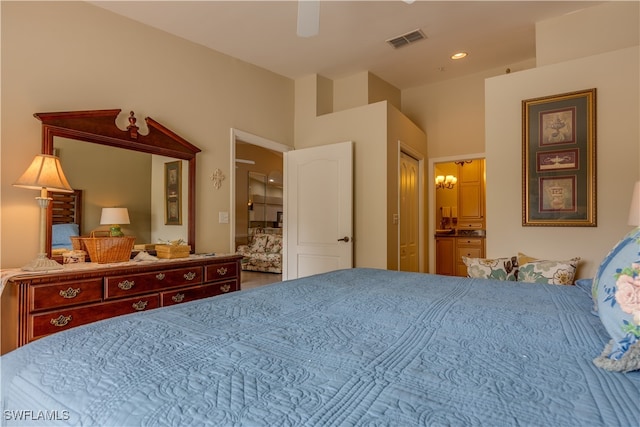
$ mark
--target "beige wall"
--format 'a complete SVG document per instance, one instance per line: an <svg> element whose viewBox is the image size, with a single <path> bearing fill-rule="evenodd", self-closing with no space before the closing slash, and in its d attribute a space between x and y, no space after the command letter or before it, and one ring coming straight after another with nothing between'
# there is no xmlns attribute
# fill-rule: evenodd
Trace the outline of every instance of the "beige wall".
<svg viewBox="0 0 640 427"><path fill-rule="evenodd" d="M640 14L640 1L612 1L584 9L580 12L549 19L536 24L536 66L541 66L558 63L619 49L638 45Z"/></svg>
<svg viewBox="0 0 640 427"><path fill-rule="evenodd" d="M392 223L392 215L398 212L398 171L399 141L426 159L426 138L425 133L386 100L368 105L369 97L382 97L386 94L397 101L396 92L386 84L368 73L358 75L351 83L366 82L367 88L373 84L372 92L363 97L352 98L352 102L362 104L329 114L318 114L316 109L318 93L326 86L322 77L315 75L296 80L296 109L295 132L296 149L349 141L354 141L354 263L355 267L397 268L398 235L397 226ZM341 85L334 85L334 99L346 99L347 95L340 93ZM424 254L426 267L427 248L425 244ZM376 83L369 83L373 79Z"/></svg>
<svg viewBox="0 0 640 427"><path fill-rule="evenodd" d="M107 146L62 138L55 138L54 147L57 151L64 173L73 189L83 190L82 227L81 232L86 235L95 230L106 230L108 226L100 225L102 207L124 207L128 209L131 224L120 227L127 236L136 236L136 242L142 243L151 242L152 154L129 151ZM162 186L158 189L162 191Z"/></svg>
<svg viewBox="0 0 640 427"><path fill-rule="evenodd" d="M565 259L578 256L584 260L579 272L581 277L591 277L606 254L631 228L626 223L633 184L639 177L638 161L640 135L637 122L640 116L639 55L636 47L547 66L516 74L488 79L486 83L487 141L486 148L487 170L487 254L492 257L512 255L520 251L532 256L553 259ZM597 227L521 227L521 100L585 89L597 88Z"/></svg>
<svg viewBox="0 0 640 427"><path fill-rule="evenodd" d="M388 111L387 116L387 164L386 168L387 178L387 215L386 219L387 229L387 269L394 270L399 269L399 224L394 224L393 215L400 214L399 209L400 187L399 178L400 152L403 151L419 161L419 165L422 182L422 216L421 220L422 232L418 240L421 245L420 263L422 268L420 271L426 272L428 268L429 253L428 249L427 204L427 195L431 190L426 177L427 169L427 141L425 133L396 108L387 102ZM404 220L400 216L400 221Z"/></svg>
<svg viewBox="0 0 640 427"><path fill-rule="evenodd" d="M403 112L427 132L429 158L449 158L487 152L487 256L504 256L518 250L542 257L581 256L586 259L578 273L584 277L592 275L599 261L628 228L625 224L627 195L622 209L612 200L621 194L630 194L632 183L638 176L638 104L638 23L637 2L612 2L537 24L538 51L542 62L554 63L560 61L557 65L535 69L536 58L459 79L409 89L402 92ZM590 229L521 227L521 100L529 98L583 89L598 87L598 227ZM626 158L636 159L629 172L622 173L611 153L625 151ZM593 57L587 56L636 45L627 52L632 57ZM579 65L571 61L575 56L592 58ZM603 132L616 128L614 139ZM561 230L562 244L557 244L557 230ZM614 231L608 225L613 220L619 223ZM613 182L624 176L622 187ZM613 84L617 90L603 90ZM604 39L591 43L593 37ZM621 120L619 113L629 119Z"/></svg>
<svg viewBox="0 0 640 427"><path fill-rule="evenodd" d="M354 266L362 267L386 268L387 262L386 209L387 203L385 164L386 166L387 103L383 102L350 109L334 113L317 116L315 111L317 84L317 76L310 76L296 80L296 118L295 133L296 149L349 141L354 142Z"/></svg>
<svg viewBox="0 0 640 427"><path fill-rule="evenodd" d="M507 66L513 73L536 66L534 59L517 64L509 64L503 68L489 70L462 78L426 85L402 91L402 112L426 132L428 140L428 150L430 158L436 158L467 155L473 153L484 153L485 138L484 79L498 75L505 74Z"/></svg>
<svg viewBox="0 0 640 427"><path fill-rule="evenodd" d="M17 179L41 148L40 122L33 117L35 112L120 108L124 111L134 110L139 118L150 116L203 150L197 156L197 224L196 251L229 252L229 224L218 224L218 211L230 211L229 129L234 127L293 146L294 84L291 80L138 23L83 2L1 2L1 19L2 95L0 163L1 183L0 264L2 268L20 266L29 261L38 251L38 208L33 193L10 185ZM221 189L215 189L209 176L219 167L226 177Z"/></svg>

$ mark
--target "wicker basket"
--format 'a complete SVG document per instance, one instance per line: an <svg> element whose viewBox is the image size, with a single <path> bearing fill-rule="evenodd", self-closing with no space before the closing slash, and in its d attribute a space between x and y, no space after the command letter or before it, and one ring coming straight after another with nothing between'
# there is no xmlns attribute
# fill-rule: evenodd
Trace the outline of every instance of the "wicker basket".
<svg viewBox="0 0 640 427"><path fill-rule="evenodd" d="M185 258L189 257L191 247L188 245L156 245L155 247L156 253L158 258L169 259L181 258Z"/></svg>
<svg viewBox="0 0 640 427"><path fill-rule="evenodd" d="M72 238L72 245L75 250L85 250L88 254L91 261L98 263L107 263L124 262L129 261L135 240L134 236L112 237L100 237L96 236L96 232L92 232L90 237L76 237Z"/></svg>

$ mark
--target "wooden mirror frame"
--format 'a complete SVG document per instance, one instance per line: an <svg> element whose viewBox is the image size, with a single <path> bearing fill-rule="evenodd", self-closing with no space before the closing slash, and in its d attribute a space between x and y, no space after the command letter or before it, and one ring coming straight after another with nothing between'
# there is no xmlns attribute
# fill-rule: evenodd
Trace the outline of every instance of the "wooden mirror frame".
<svg viewBox="0 0 640 427"><path fill-rule="evenodd" d="M54 137L60 137L170 157L188 161L189 168L188 173L187 219L188 243L191 247L191 251L195 252L195 234L196 154L201 150L159 123L149 117L144 118L148 128L148 135L139 134L133 110L128 117L129 124L124 131L117 127L116 120L122 109L112 109L108 110L95 110L64 112L39 113L33 115L42 122L42 154L54 154ZM48 209L47 217L46 246L48 256L51 257L52 232L52 210Z"/></svg>

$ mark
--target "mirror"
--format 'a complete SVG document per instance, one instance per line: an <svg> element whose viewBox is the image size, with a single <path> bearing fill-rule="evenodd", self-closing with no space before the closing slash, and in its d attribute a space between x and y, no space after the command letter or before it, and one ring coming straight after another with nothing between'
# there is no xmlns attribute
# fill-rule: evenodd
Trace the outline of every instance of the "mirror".
<svg viewBox="0 0 640 427"><path fill-rule="evenodd" d="M283 190L282 173L279 171L272 171L267 175L256 172L248 172L248 193L249 197L248 208L248 235L252 236L259 230L266 233L281 234L283 209Z"/></svg>
<svg viewBox="0 0 640 427"><path fill-rule="evenodd" d="M144 119L148 129L147 135L140 133L134 113L129 112L127 130L121 130L116 123L121 109L53 113L38 113L33 115L42 122L43 133L42 152L47 155L59 152L65 173L74 188L88 190L84 196L87 212L83 213L83 234L99 226L99 212L102 207L120 206L129 208L131 224L124 226L125 234L136 236L137 243L151 243L154 234L171 239L184 236L195 252L195 179L196 155L200 150L164 126L148 117ZM181 160L181 195L185 209L178 221L173 221L168 226L163 206L166 202L164 188L165 164ZM52 231L52 213L50 208L47 218L47 241L48 255L51 256ZM157 233L157 228L163 228L162 233ZM106 183L116 183L109 187Z"/></svg>

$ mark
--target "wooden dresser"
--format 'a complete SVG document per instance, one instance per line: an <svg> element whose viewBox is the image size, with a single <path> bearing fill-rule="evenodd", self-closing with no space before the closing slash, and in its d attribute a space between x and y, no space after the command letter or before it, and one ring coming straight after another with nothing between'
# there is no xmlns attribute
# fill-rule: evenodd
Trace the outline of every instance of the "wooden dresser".
<svg viewBox="0 0 640 427"><path fill-rule="evenodd" d="M3 302L3 353L12 349L47 335L107 318L171 305L240 290L240 256L228 256L194 257L148 263L130 263L111 266L72 264L61 271L43 274L22 274L11 277L6 285L10 303ZM17 325L8 318L7 314L17 319Z"/></svg>

